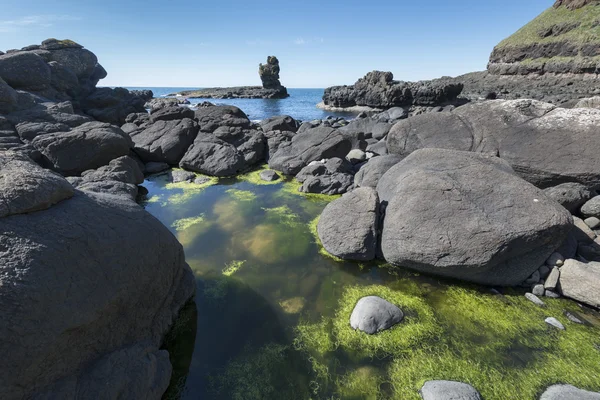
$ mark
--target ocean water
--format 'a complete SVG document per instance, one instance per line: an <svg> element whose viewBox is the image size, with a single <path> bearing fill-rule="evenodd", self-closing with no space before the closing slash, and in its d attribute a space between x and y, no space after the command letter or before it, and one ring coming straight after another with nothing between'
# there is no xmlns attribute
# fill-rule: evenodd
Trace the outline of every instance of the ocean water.
<svg viewBox="0 0 600 400"><path fill-rule="evenodd" d="M355 117L356 113L345 112L344 113L323 111L315 106L322 101L324 89L288 89L290 97L283 99L190 99L191 104L197 104L205 101L209 101L214 104L232 105L238 107L244 111L251 120L262 120L277 115L289 115L298 120L304 121L308 121L316 119L323 119L329 116L339 116L351 119ZM148 89L153 91L155 97L164 97L170 94L187 90L194 90L199 88L156 87L126 87L130 90L144 90Z"/></svg>
<svg viewBox="0 0 600 400"><path fill-rule="evenodd" d="M173 376L164 400L220 399L225 400L387 399L420 400L419 385L432 378L471 382L487 400L532 400L550 383L564 382L595 391L600 390L600 321L597 314L565 299L543 299L548 306L541 308L524 298L524 291L507 291L498 296L487 288L425 276L373 262L355 263L327 258L313 234L314 221L333 197L300 194L297 181L287 180L259 186L256 171L240 177L215 180L209 187L187 183L171 184L168 173L149 177L143 185L150 191L142 205L169 228L182 245L197 282L195 299L184 308L164 344L173 365ZM349 316L358 298L374 294L397 304L405 311L405 321L390 330L371 336L351 330ZM543 322L547 316L557 317L567 328L559 332ZM587 321L586 325L573 324L563 314L567 310Z"/></svg>

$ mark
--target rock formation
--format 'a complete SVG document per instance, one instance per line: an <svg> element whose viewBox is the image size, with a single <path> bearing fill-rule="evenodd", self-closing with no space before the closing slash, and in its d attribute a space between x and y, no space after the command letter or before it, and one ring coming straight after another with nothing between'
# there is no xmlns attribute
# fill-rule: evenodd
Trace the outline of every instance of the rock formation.
<svg viewBox="0 0 600 400"><path fill-rule="evenodd" d="M263 84L263 88L268 89L278 89L282 86L279 79L279 71L280 73L279 60L274 56L268 56L266 64L259 64L259 75Z"/></svg>

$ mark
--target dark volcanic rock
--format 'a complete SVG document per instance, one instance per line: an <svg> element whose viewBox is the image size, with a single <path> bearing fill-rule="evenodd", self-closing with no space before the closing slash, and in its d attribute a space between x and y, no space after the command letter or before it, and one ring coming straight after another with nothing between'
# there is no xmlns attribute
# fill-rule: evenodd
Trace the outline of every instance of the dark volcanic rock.
<svg viewBox="0 0 600 400"><path fill-rule="evenodd" d="M281 171L287 175L295 175L304 167L313 161L332 158L344 158L352 148L352 143L335 129L320 126L295 135L290 142L282 143L275 154L269 159L269 164L271 168Z"/></svg>
<svg viewBox="0 0 600 400"><path fill-rule="evenodd" d="M41 152L47 162L55 169L66 175L78 175L84 171L97 168L107 164L114 159L129 154L132 139L119 128L109 124L98 122L91 122L82 125L68 132L61 132L41 135L32 140L32 145Z"/></svg>
<svg viewBox="0 0 600 400"><path fill-rule="evenodd" d="M498 158L475 153L436 149L423 149L415 152L386 172L377 184L377 191L383 204L387 203L381 236L381 250L384 257L390 264L411 268L419 271L483 284L508 286L521 284L559 247L571 229L573 221L570 213L535 187L518 177L506 162Z"/></svg>
<svg viewBox="0 0 600 400"><path fill-rule="evenodd" d="M556 201L573 214L576 214L581 206L586 202L592 198L592 192L584 185L577 183L566 183L545 189L544 190L545 194Z"/></svg>
<svg viewBox="0 0 600 400"><path fill-rule="evenodd" d="M177 165L193 142L197 135L199 128L197 123L193 119L186 118L181 120L170 120L166 121L160 120L150 125L145 129L141 131L135 131L131 133L131 138L134 144L134 152L141 158L143 162L165 162L172 165Z"/></svg>
<svg viewBox="0 0 600 400"><path fill-rule="evenodd" d="M8 113L12 111L16 108L18 100L18 95L16 91L11 87L0 77L0 113Z"/></svg>
<svg viewBox="0 0 600 400"><path fill-rule="evenodd" d="M189 100L182 97L171 97L167 98L155 98L148 100L146 100L145 107L151 110L151 111L155 111L165 107L169 107L186 104L190 104ZM135 94L136 90L131 92ZM145 96L141 96L139 97L145 98Z"/></svg>
<svg viewBox="0 0 600 400"><path fill-rule="evenodd" d="M87 397L112 399L127 398L160 399L169 384L171 369L168 353L159 349L180 308L193 294L195 286L193 276L185 261L182 247L171 233L156 219L135 203L117 196L77 192L75 196L41 212L5 217L0 225L0 247L10 250L0 252L0 270L3 276L0 291L0 319L7 322L0 325L0 368L3 372L0 399L31 398L69 398Z"/></svg>
<svg viewBox="0 0 600 400"><path fill-rule="evenodd" d="M396 155L383 155L385 156L375 157L369 160L356 174L354 178L354 183L355 187L376 187L381 177L392 167L402 161L404 157Z"/></svg>
<svg viewBox="0 0 600 400"><path fill-rule="evenodd" d="M600 309L600 262L583 263L569 258L560 269L559 285L561 292L564 296Z"/></svg>
<svg viewBox="0 0 600 400"><path fill-rule="evenodd" d="M14 89L24 89L37 91L47 89L51 81L51 69L41 56L30 52L16 52L0 56L0 77Z"/></svg>
<svg viewBox="0 0 600 400"><path fill-rule="evenodd" d="M379 198L374 188L360 188L345 194L326 206L318 222L317 231L324 248L333 255L343 259L368 261L374 259L377 245L377 233L379 217Z"/></svg>
<svg viewBox="0 0 600 400"><path fill-rule="evenodd" d="M0 218L17 214L29 213L49 208L53 205L73 196L74 192L73 187L61 176L51 171L40 167L27 157L14 152L0 152Z"/></svg>
<svg viewBox="0 0 600 400"><path fill-rule="evenodd" d="M390 131L387 141L389 153L407 155L419 148L440 148L496 154L507 161L520 176L539 187L548 187L567 182L578 182L588 186L600 185L600 173L596 167L597 154L600 154L600 138L596 133L600 120L600 110L588 109L578 109L568 110L532 100L518 100L510 101L496 100L462 106L452 112L433 113L417 116L398 122Z"/></svg>
<svg viewBox="0 0 600 400"><path fill-rule="evenodd" d="M353 184L353 169L351 164L346 160L338 158L333 158L324 162L316 161L312 162L301 170L295 177L302 185L299 190L306 193L313 193L333 195L345 193Z"/></svg>
<svg viewBox="0 0 600 400"><path fill-rule="evenodd" d="M224 141L214 137L200 134L196 139L179 164L181 168L213 176L233 176L244 170L246 166L243 154L232 145Z"/></svg>
<svg viewBox="0 0 600 400"><path fill-rule="evenodd" d="M443 80L437 80L417 82L410 82L394 81L392 72L373 71L361 78L352 86L341 86L326 88L323 98L324 105L338 107L366 106L377 108L388 108L400 106L404 107L413 105L434 106L453 102L461 92L463 86L459 83L454 83Z"/></svg>
<svg viewBox="0 0 600 400"><path fill-rule="evenodd" d="M260 125L264 132L275 131L287 131L296 132L299 126L297 121L290 116L284 115L282 116L274 116L267 119L261 121Z"/></svg>
<svg viewBox="0 0 600 400"><path fill-rule="evenodd" d="M145 101L140 97L134 95L126 89L122 88L101 88L95 90L91 95L85 98L82 102L82 107L87 114L100 121L120 125L124 124L127 116L132 113L142 113L146 111L144 107Z"/></svg>
<svg viewBox="0 0 600 400"><path fill-rule="evenodd" d="M132 158L128 156L124 156L113 160L107 165L94 170L83 171L80 178L72 181L73 185L80 190L121 195L125 195L135 201L138 191L137 185L143 183L144 179L144 175L137 162Z"/></svg>
<svg viewBox="0 0 600 400"><path fill-rule="evenodd" d="M165 107L157 110L151 111L150 116L150 120L153 122L159 121L180 120L186 118L192 119L196 117L194 111L187 107L171 106L173 107Z"/></svg>
<svg viewBox="0 0 600 400"><path fill-rule="evenodd" d="M279 89L281 85L279 78L279 74L280 70L279 61L276 56L268 56L266 64L259 64L259 73L264 89Z"/></svg>
<svg viewBox="0 0 600 400"><path fill-rule="evenodd" d="M371 335L388 329L401 322L404 317L403 311L395 305L382 298L375 296L368 296L360 299L354 308L350 317L350 324L353 329L361 331Z"/></svg>

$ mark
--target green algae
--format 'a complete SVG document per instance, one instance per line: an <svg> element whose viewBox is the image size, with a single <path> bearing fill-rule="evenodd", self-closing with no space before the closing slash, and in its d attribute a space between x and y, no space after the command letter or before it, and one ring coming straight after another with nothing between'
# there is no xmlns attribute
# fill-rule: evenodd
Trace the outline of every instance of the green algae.
<svg viewBox="0 0 600 400"><path fill-rule="evenodd" d="M337 262L345 262L345 260L333 255L326 250L323 245L318 234L317 228L320 217L320 215L311 221L308 225L310 231L314 239L314 241L317 245L319 250L319 254L323 256L331 259Z"/></svg>
<svg viewBox="0 0 600 400"><path fill-rule="evenodd" d="M226 264L225 268L221 271L224 276L231 276L240 270L242 267L246 262L246 260L241 261L237 260Z"/></svg>
<svg viewBox="0 0 600 400"><path fill-rule="evenodd" d="M200 214L199 216L183 218L177 220L172 223L171 227L176 230L176 236L179 242L186 248L190 246L201 236L208 232L213 227L213 222L207 220L204 214Z"/></svg>
<svg viewBox="0 0 600 400"><path fill-rule="evenodd" d="M310 193L306 193L299 190L302 185L300 182L293 178L292 178L285 181L282 187L281 191L282 195L288 195L301 196L313 200L317 200L329 202L338 198L342 195L331 195Z"/></svg>
<svg viewBox="0 0 600 400"><path fill-rule="evenodd" d="M234 199L239 202L252 202L256 201L257 197L257 196L254 192L245 190L233 189L229 189L225 192L227 193Z"/></svg>
<svg viewBox="0 0 600 400"><path fill-rule="evenodd" d="M204 222L205 222L205 218L204 214L200 214L199 216L193 217L183 218L175 221L171 226L172 227L177 231L183 231L189 228L194 225Z"/></svg>
<svg viewBox="0 0 600 400"><path fill-rule="evenodd" d="M250 183L254 185L277 185L283 183L282 173L276 171L280 177L280 179L273 181L266 181L261 179L260 175L263 171L267 170L271 170L268 165L264 164L266 165L261 165L258 169L251 171L241 175L237 176L237 179L243 181Z"/></svg>
<svg viewBox="0 0 600 400"><path fill-rule="evenodd" d="M199 174L195 174L197 178L206 178L206 182L199 184L193 183L195 182L186 181L174 183L172 182L168 183L163 187L170 191L176 191L177 193L170 195L162 205L165 206L169 205L176 206L185 204L205 189L219 183L219 178Z"/></svg>

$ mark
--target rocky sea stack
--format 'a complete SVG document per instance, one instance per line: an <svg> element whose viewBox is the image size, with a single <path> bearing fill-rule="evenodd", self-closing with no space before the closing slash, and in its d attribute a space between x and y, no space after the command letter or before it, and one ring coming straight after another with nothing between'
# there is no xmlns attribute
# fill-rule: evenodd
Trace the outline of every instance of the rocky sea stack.
<svg viewBox="0 0 600 400"><path fill-rule="evenodd" d="M280 70L279 61L276 56L268 56L266 64L259 64L259 74L263 87L247 86L241 87L211 88L180 92L176 94L187 98L202 98L225 99L243 98L256 99L280 99L289 97L286 87L281 85L279 74Z"/></svg>

